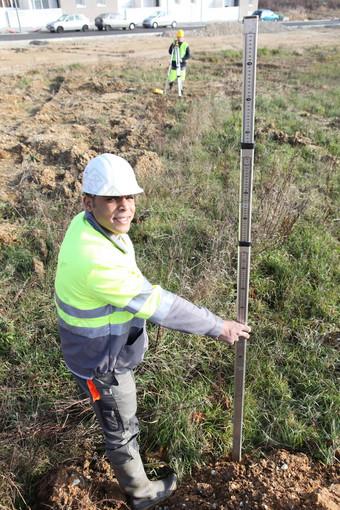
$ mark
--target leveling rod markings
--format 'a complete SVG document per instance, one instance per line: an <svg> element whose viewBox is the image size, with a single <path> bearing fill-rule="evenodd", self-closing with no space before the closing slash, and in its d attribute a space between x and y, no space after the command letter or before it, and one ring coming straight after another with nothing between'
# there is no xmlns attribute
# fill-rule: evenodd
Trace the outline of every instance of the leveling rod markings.
<svg viewBox="0 0 340 510"><path fill-rule="evenodd" d="M249 275L250 269L251 233L251 216L254 151L255 146L254 141L255 97L258 18L254 16L244 17L244 38L243 71L242 117L241 166L239 206L239 235L238 258L237 301L237 321L246 325L248 314ZM234 397L234 421L232 458L237 461L241 460L245 373L246 363L246 352L247 342L245 338L240 338L235 348Z"/></svg>
<svg viewBox="0 0 340 510"><path fill-rule="evenodd" d="M242 181L240 185L240 194L241 198L240 203L240 215L239 219L240 223L239 228L239 241L247 242L250 238L251 234L250 230L251 224L250 220L250 215L252 192L252 173L253 159L252 155L247 157L244 153L249 153L254 151L247 150L243 150L242 165L242 170L243 177Z"/></svg>
<svg viewBox="0 0 340 510"><path fill-rule="evenodd" d="M243 119L242 142L249 143L253 143L254 139L254 125L255 103L255 98L256 64L257 32L257 17L254 24L252 19L248 18L244 18L244 29L247 30L246 25L249 20L251 24L251 27L248 22L249 30L256 29L256 33L245 33L244 48L244 52L243 75L244 79L243 98Z"/></svg>

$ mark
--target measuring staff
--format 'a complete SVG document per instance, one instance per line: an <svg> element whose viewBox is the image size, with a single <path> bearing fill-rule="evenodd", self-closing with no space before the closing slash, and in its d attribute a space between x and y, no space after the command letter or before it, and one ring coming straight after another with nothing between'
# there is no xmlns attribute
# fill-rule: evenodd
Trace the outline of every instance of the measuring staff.
<svg viewBox="0 0 340 510"><path fill-rule="evenodd" d="M256 71L258 17L254 16L244 17L243 81L242 120L241 157L240 191L239 200L239 236L238 261L237 308L237 320L241 323L246 324L248 315L249 274L250 268L251 233L252 182L253 176L254 148L255 150L254 135L255 101ZM247 337L243 337L236 345L235 355L234 404L233 449L232 454L233 459L237 461L241 460L243 414Z"/></svg>

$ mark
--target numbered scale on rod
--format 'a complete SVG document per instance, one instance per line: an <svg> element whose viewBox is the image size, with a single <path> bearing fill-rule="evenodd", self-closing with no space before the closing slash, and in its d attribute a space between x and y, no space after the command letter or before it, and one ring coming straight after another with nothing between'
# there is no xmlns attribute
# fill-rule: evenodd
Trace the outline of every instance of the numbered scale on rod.
<svg viewBox="0 0 340 510"><path fill-rule="evenodd" d="M251 217L253 169L254 151L255 147L254 138L256 67L258 19L255 15L244 18L243 79L242 110L241 166L239 205L239 235L238 258L237 303L237 321L246 325L248 314L249 275L250 267L251 235ZM243 413L247 339L241 338L236 344L235 353L234 405L233 449L232 454L233 460L241 461Z"/></svg>

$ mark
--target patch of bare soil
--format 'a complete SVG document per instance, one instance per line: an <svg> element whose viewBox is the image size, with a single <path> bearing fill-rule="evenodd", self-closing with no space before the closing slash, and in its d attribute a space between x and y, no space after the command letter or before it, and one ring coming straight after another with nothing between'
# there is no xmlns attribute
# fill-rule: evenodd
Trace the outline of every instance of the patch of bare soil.
<svg viewBox="0 0 340 510"><path fill-rule="evenodd" d="M151 171L162 173L162 162L155 152L149 150L150 144L157 147L157 140L172 125L166 114L169 106L178 100L177 94L153 95L152 89L163 84L150 83L150 87L129 84L123 74L132 66L140 66L141 73L153 66L162 66L166 74L169 57L167 51L174 32L165 32L164 37L107 37L96 40L58 42L41 47L27 44L1 46L0 129L0 163L2 215L0 222L0 243L15 244L22 233L23 225L13 220L12 211L19 206L23 189L38 189L51 198L55 196L78 201L82 170L91 158L102 152L119 153L131 163L140 177ZM328 468L312 461L304 454L280 450L244 456L241 463L232 462L229 457L217 460L183 480L175 495L161 509L268 509L335 510L340 508L340 489L338 467ZM84 457L54 468L44 476L38 487L38 500L33 509L77 510L127 509L126 504L108 463L91 452ZM339 31L334 29L290 31L279 25L260 26L259 47L299 49L317 45L334 46L339 40ZM209 54L222 49L242 49L242 27L237 24L216 24L188 36L193 58L199 52ZM184 102L203 95L229 95L240 92L241 70L231 66L224 72L215 72L207 90L206 84L200 82L190 83ZM42 270L46 254L46 244L37 230L34 242L40 246L41 259L36 261L37 273ZM98 69L105 69L106 62L115 65L116 75L108 74L106 79L98 79ZM293 139L286 143L309 143L306 139ZM69 66L76 63L83 63L85 67ZM276 133L284 141L284 134Z"/></svg>
<svg viewBox="0 0 340 510"><path fill-rule="evenodd" d="M204 468L193 472L192 476L184 479L175 493L165 502L157 507L160 510L232 510L240 508L246 510L338 510L340 506L340 488L339 469L332 467L327 469L322 464L314 463L303 453L292 454L285 450L275 450L267 453L244 455L240 463L234 462L228 457L216 461ZM129 509L128 505L107 461L97 458L91 459L89 452L85 458L56 468L47 474L40 483L38 491L39 502L31 510L47 508L58 510L72 510L83 509L90 510Z"/></svg>

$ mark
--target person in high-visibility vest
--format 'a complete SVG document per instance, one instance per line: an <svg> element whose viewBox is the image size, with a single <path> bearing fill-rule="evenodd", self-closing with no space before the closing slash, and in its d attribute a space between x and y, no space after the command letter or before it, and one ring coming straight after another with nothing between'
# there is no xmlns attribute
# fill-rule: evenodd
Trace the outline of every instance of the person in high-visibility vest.
<svg viewBox="0 0 340 510"><path fill-rule="evenodd" d="M125 159L111 154L102 154L90 161L84 171L82 189L84 210L73 219L66 233L59 252L55 283L55 302L58 314L58 326L63 354L67 366L74 376L81 389L88 395L106 440L106 453L113 467L117 480L127 496L132 510L146 510L165 500L176 488L177 484L175 472L163 480L151 481L147 478L139 452L138 441L139 428L137 416L136 389L133 370L142 360L148 346L148 339L145 326L146 320L170 329L215 338L232 345L241 337L249 338L250 328L237 322L224 320L203 307L198 307L175 294L149 282L138 268L135 258L134 248L128 234L135 212L135 196L143 192L136 179L133 169Z"/></svg>
<svg viewBox="0 0 340 510"><path fill-rule="evenodd" d="M190 56L190 49L188 43L184 39L184 32L181 28L177 33L177 39L172 42L169 48L169 53L171 56L175 45L178 45L179 49L179 58L181 69L182 92L183 94L183 85L185 80L186 74L186 63ZM174 54L171 63L171 68L168 79L170 91L172 89L173 85L177 78L177 72L176 59Z"/></svg>

